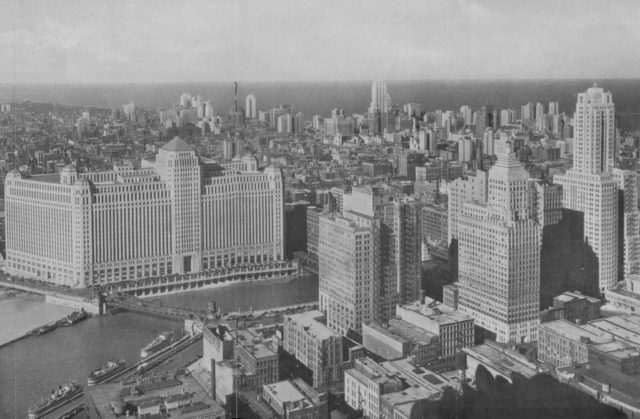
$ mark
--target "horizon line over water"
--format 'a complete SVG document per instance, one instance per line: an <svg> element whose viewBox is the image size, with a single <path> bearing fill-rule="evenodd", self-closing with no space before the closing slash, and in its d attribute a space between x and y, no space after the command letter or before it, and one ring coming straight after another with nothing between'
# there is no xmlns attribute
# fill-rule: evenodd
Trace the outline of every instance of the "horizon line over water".
<svg viewBox="0 0 640 419"><path fill-rule="evenodd" d="M499 109L512 108L519 114L520 106L530 102L541 102L547 106L549 101L558 101L561 113L573 114L577 94L584 91L595 83L612 93L617 113L640 113L640 79L488 79L484 80L452 79L386 81L393 104L420 103L425 111L446 110L458 110L463 104L478 109L489 102ZM226 114L233 105L233 82L174 82L166 83L26 84L0 84L0 102L7 103L25 101L52 103L72 106L110 108L119 107L126 103L134 102L136 107L150 109L166 109L177 103L182 92L201 96L212 101L215 113ZM343 108L346 114L366 113L371 100L371 81L344 81L238 82L239 105L243 106L246 95L252 92L256 94L258 109L266 109L286 103L294 105L294 112L302 111L306 121L314 115L330 115L333 108ZM619 118L620 128L637 128L640 124L640 116L630 118L626 116Z"/></svg>
<svg viewBox="0 0 640 419"><path fill-rule="evenodd" d="M235 82L241 83L258 84L279 84L283 83L300 84L312 83L310 84L323 83L327 84L334 83L360 83L371 84L375 81L383 81L387 83L408 83L433 82L444 83L477 82L564 82L579 81L597 83L601 81L627 81L640 80L640 77L630 77L604 78L600 77L586 78L519 78L450 78L402 79L341 79L319 80L245 80L238 79L232 80L200 81L161 81L103 82L21 82L12 83L0 82L0 86L102 86L125 85L168 85L201 84L232 84Z"/></svg>

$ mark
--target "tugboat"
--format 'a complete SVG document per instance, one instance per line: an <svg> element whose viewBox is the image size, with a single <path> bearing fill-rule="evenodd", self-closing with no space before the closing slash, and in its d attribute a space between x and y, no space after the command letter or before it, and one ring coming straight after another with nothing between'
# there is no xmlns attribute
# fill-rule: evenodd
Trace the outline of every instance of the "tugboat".
<svg viewBox="0 0 640 419"><path fill-rule="evenodd" d="M125 369L126 365L125 361L123 360L118 361L114 359L111 359L104 365L102 367L92 371L88 377L88 386L92 386L97 384L103 381L108 379L124 369Z"/></svg>
<svg viewBox="0 0 640 419"><path fill-rule="evenodd" d="M173 332L163 332L156 337L152 342L142 348L140 354L141 358L145 358L155 353L164 348L173 342Z"/></svg>
<svg viewBox="0 0 640 419"><path fill-rule="evenodd" d="M52 390L50 397L46 400L28 409L29 419L35 419L46 412L59 406L78 394L82 391L82 386L73 382L68 383L60 386L56 389Z"/></svg>
<svg viewBox="0 0 640 419"><path fill-rule="evenodd" d="M70 326L72 325L88 318L88 313L83 309L82 311L78 312L74 312L61 321L61 326L65 327Z"/></svg>

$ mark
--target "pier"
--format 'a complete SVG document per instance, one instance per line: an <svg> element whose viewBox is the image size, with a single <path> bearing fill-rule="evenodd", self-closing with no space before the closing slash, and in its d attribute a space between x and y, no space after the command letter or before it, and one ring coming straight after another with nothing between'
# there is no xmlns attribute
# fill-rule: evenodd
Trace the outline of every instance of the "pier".
<svg viewBox="0 0 640 419"><path fill-rule="evenodd" d="M135 376L138 372L139 368L144 365L145 372L151 371L173 356L197 343L201 341L202 335L200 334L194 336L186 335L166 348L128 367L119 373L99 383L100 384L111 382ZM84 393L81 392L65 403L41 414L35 419L61 419L81 412L84 408Z"/></svg>

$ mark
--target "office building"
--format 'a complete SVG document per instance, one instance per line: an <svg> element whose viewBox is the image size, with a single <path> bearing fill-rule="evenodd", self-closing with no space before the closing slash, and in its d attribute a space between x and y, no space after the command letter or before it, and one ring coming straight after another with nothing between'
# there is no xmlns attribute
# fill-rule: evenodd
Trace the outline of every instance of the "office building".
<svg viewBox="0 0 640 419"><path fill-rule="evenodd" d="M80 173L72 166L67 166L58 174L27 176L15 170L6 176L5 190L7 229L7 270L12 274L75 287L98 285L111 286L175 274L196 274L223 267L247 264L257 267L284 260L284 227L283 176L281 170L271 166L259 172L256 160L249 157L223 165L199 158L194 150L177 136L160 149L154 162L143 160L141 169L134 169L132 165L115 165L113 171Z"/></svg>
<svg viewBox="0 0 640 419"><path fill-rule="evenodd" d="M575 291L567 291L553 298L553 304L550 308L541 312L541 322L545 322L563 319L578 324L585 324L600 317L600 309L602 302L598 299L592 297L586 296L579 292Z"/></svg>
<svg viewBox="0 0 640 419"><path fill-rule="evenodd" d="M404 321L421 328L439 337L440 347L440 351L439 355L442 361L450 360L454 356L464 347L472 346L474 342L474 321L473 317L435 300L425 296L422 301L417 301L397 307L395 315Z"/></svg>
<svg viewBox="0 0 640 419"><path fill-rule="evenodd" d="M528 186L528 173L510 149L511 144L507 141L507 151L499 156L497 162L489 171L487 202L463 203L459 216L457 229L458 241L458 279L459 296L458 309L474 317L477 325L494 334L498 342L527 342L536 340L539 321L540 275L540 227L533 217Z"/></svg>
<svg viewBox="0 0 640 419"><path fill-rule="evenodd" d="M264 385L260 397L276 413L278 418L287 419L328 419L329 415L327 394L319 392L307 384L300 378L291 380L281 381L271 384Z"/></svg>
<svg viewBox="0 0 640 419"><path fill-rule="evenodd" d="M386 359L396 359L408 357L409 362L417 366L429 366L441 368L455 366L456 362L455 358L462 348L473 345L474 339L474 322L473 318L439 302L426 297L424 301L419 301L397 307L395 318L390 319L386 325L376 324L363 325L363 342L366 349Z"/></svg>
<svg viewBox="0 0 640 419"><path fill-rule="evenodd" d="M378 254L378 246L376 236L380 225L371 218L359 217L355 220L332 214L322 214L319 219L319 308L327 315L327 327L345 336L351 329L360 334L363 322L371 322L374 318L379 284L377 271L374 263Z"/></svg>
<svg viewBox="0 0 640 419"><path fill-rule="evenodd" d="M364 417L372 419L408 419L416 417L426 417L437 409L437 402L442 396L445 387L450 387L455 390L460 390L460 385L457 381L423 368L412 365L407 359L403 359L376 363L370 358L362 358L355 361L355 367L345 371L344 394L346 403L354 409L362 412Z"/></svg>
<svg viewBox="0 0 640 419"><path fill-rule="evenodd" d="M594 85L585 92L578 95L574 117L573 167L563 175L555 175L553 181L563 186L563 207L584 213L584 241L592 248L598 259L598 270L599 286L601 293L617 285L619 264L618 255L618 185L612 173L615 162L615 109L611 94Z"/></svg>
<svg viewBox="0 0 640 419"><path fill-rule="evenodd" d="M324 313L315 310L286 316L284 320L283 349L291 354L299 361L312 371L313 387L328 386L342 381L343 377L342 365L343 359L342 336L336 333L327 327L324 320Z"/></svg>
<svg viewBox="0 0 640 419"><path fill-rule="evenodd" d="M259 391L263 385L278 382L279 373L278 342L274 335L275 329L268 326L261 329L256 328L233 330L225 325L206 326L203 330L203 356L197 363L193 365L192 369L201 372L198 377L206 378L206 382L199 383L206 388L212 388L211 378L215 377L215 389L217 398L223 400L228 395L236 391L252 390Z"/></svg>
<svg viewBox="0 0 640 419"><path fill-rule="evenodd" d="M371 218L380 223L375 235L379 260L375 267L378 280L378 287L376 291L375 320L382 323L394 315L396 304L404 304L419 298L421 283L421 202L412 197L394 196L394 191L380 187L354 187L350 194L345 194L343 212L345 216L353 218L361 216L365 219Z"/></svg>

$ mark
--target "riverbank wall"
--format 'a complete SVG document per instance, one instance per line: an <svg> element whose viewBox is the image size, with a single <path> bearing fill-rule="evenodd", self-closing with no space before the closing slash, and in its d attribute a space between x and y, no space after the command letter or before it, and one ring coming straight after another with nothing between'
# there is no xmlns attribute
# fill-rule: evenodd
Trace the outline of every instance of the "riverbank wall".
<svg viewBox="0 0 640 419"><path fill-rule="evenodd" d="M94 299L89 299L81 297L61 294L56 292L35 287L19 284L9 281L0 280L0 287L36 294L43 295L45 296L45 302L51 304L59 305L85 311L91 314L102 314L101 306L98 298Z"/></svg>
<svg viewBox="0 0 640 419"><path fill-rule="evenodd" d="M52 295L46 295L45 300L46 303L60 305L72 308L78 310L83 310L91 314L97 315L102 314L98 300L87 300L82 298L70 296Z"/></svg>

